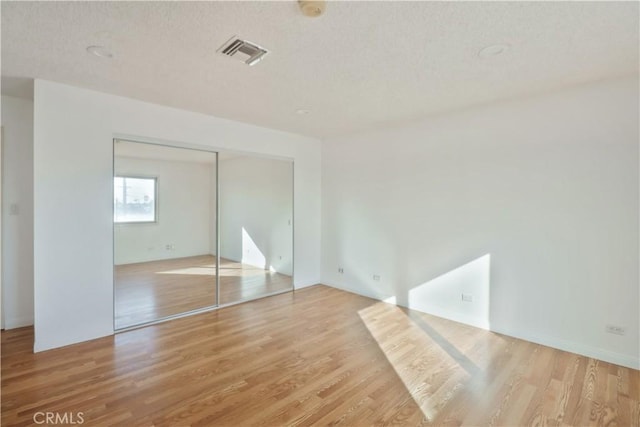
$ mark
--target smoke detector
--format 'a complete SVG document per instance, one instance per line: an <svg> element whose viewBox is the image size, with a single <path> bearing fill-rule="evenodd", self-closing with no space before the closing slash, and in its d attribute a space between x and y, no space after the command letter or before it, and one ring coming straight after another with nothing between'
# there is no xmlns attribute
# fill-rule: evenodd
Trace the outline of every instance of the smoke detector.
<svg viewBox="0 0 640 427"><path fill-rule="evenodd" d="M242 61L251 67L261 61L269 52L268 50L252 42L245 40L243 40L236 36L234 36L219 48L217 52L221 54Z"/></svg>
<svg viewBox="0 0 640 427"><path fill-rule="evenodd" d="M305 16L312 17L317 17L323 14L326 6L326 1L298 0L298 4L302 12Z"/></svg>

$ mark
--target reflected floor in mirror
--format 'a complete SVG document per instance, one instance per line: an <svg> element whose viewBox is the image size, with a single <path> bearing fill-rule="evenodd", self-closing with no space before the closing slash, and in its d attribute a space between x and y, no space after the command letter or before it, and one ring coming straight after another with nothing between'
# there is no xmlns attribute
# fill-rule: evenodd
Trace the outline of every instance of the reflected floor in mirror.
<svg viewBox="0 0 640 427"><path fill-rule="evenodd" d="M115 328L120 329L199 309L216 305L215 277L216 271L216 257L209 255L197 256L115 266ZM258 297L292 289L293 285L291 276L266 270L226 259L221 259L220 270L220 304L226 304L253 299Z"/></svg>

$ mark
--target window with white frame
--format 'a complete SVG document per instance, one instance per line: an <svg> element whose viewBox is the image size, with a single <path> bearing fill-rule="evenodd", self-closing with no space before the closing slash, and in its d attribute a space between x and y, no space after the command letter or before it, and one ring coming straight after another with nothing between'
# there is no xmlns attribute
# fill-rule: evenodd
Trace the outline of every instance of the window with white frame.
<svg viewBox="0 0 640 427"><path fill-rule="evenodd" d="M157 178L149 178L125 176L116 176L114 179L114 223L151 223L157 221Z"/></svg>

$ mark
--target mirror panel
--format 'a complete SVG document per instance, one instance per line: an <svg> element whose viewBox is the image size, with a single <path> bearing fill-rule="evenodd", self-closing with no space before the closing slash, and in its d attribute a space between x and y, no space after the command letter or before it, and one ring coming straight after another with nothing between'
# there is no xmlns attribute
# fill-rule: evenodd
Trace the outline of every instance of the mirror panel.
<svg viewBox="0 0 640 427"><path fill-rule="evenodd" d="M220 221L220 305L228 304L292 290L293 286L293 161L224 153L220 153L219 163Z"/></svg>
<svg viewBox="0 0 640 427"><path fill-rule="evenodd" d="M115 329L121 329L217 305L216 221L217 153L135 142L114 140L114 319Z"/></svg>

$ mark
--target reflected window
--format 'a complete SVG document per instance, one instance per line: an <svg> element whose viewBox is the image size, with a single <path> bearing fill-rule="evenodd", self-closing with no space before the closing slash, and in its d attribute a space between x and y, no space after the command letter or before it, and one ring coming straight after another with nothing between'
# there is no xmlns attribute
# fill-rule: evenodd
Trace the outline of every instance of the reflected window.
<svg viewBox="0 0 640 427"><path fill-rule="evenodd" d="M157 178L151 178L131 177L123 176L116 176L114 179L114 223L148 223L157 222Z"/></svg>

